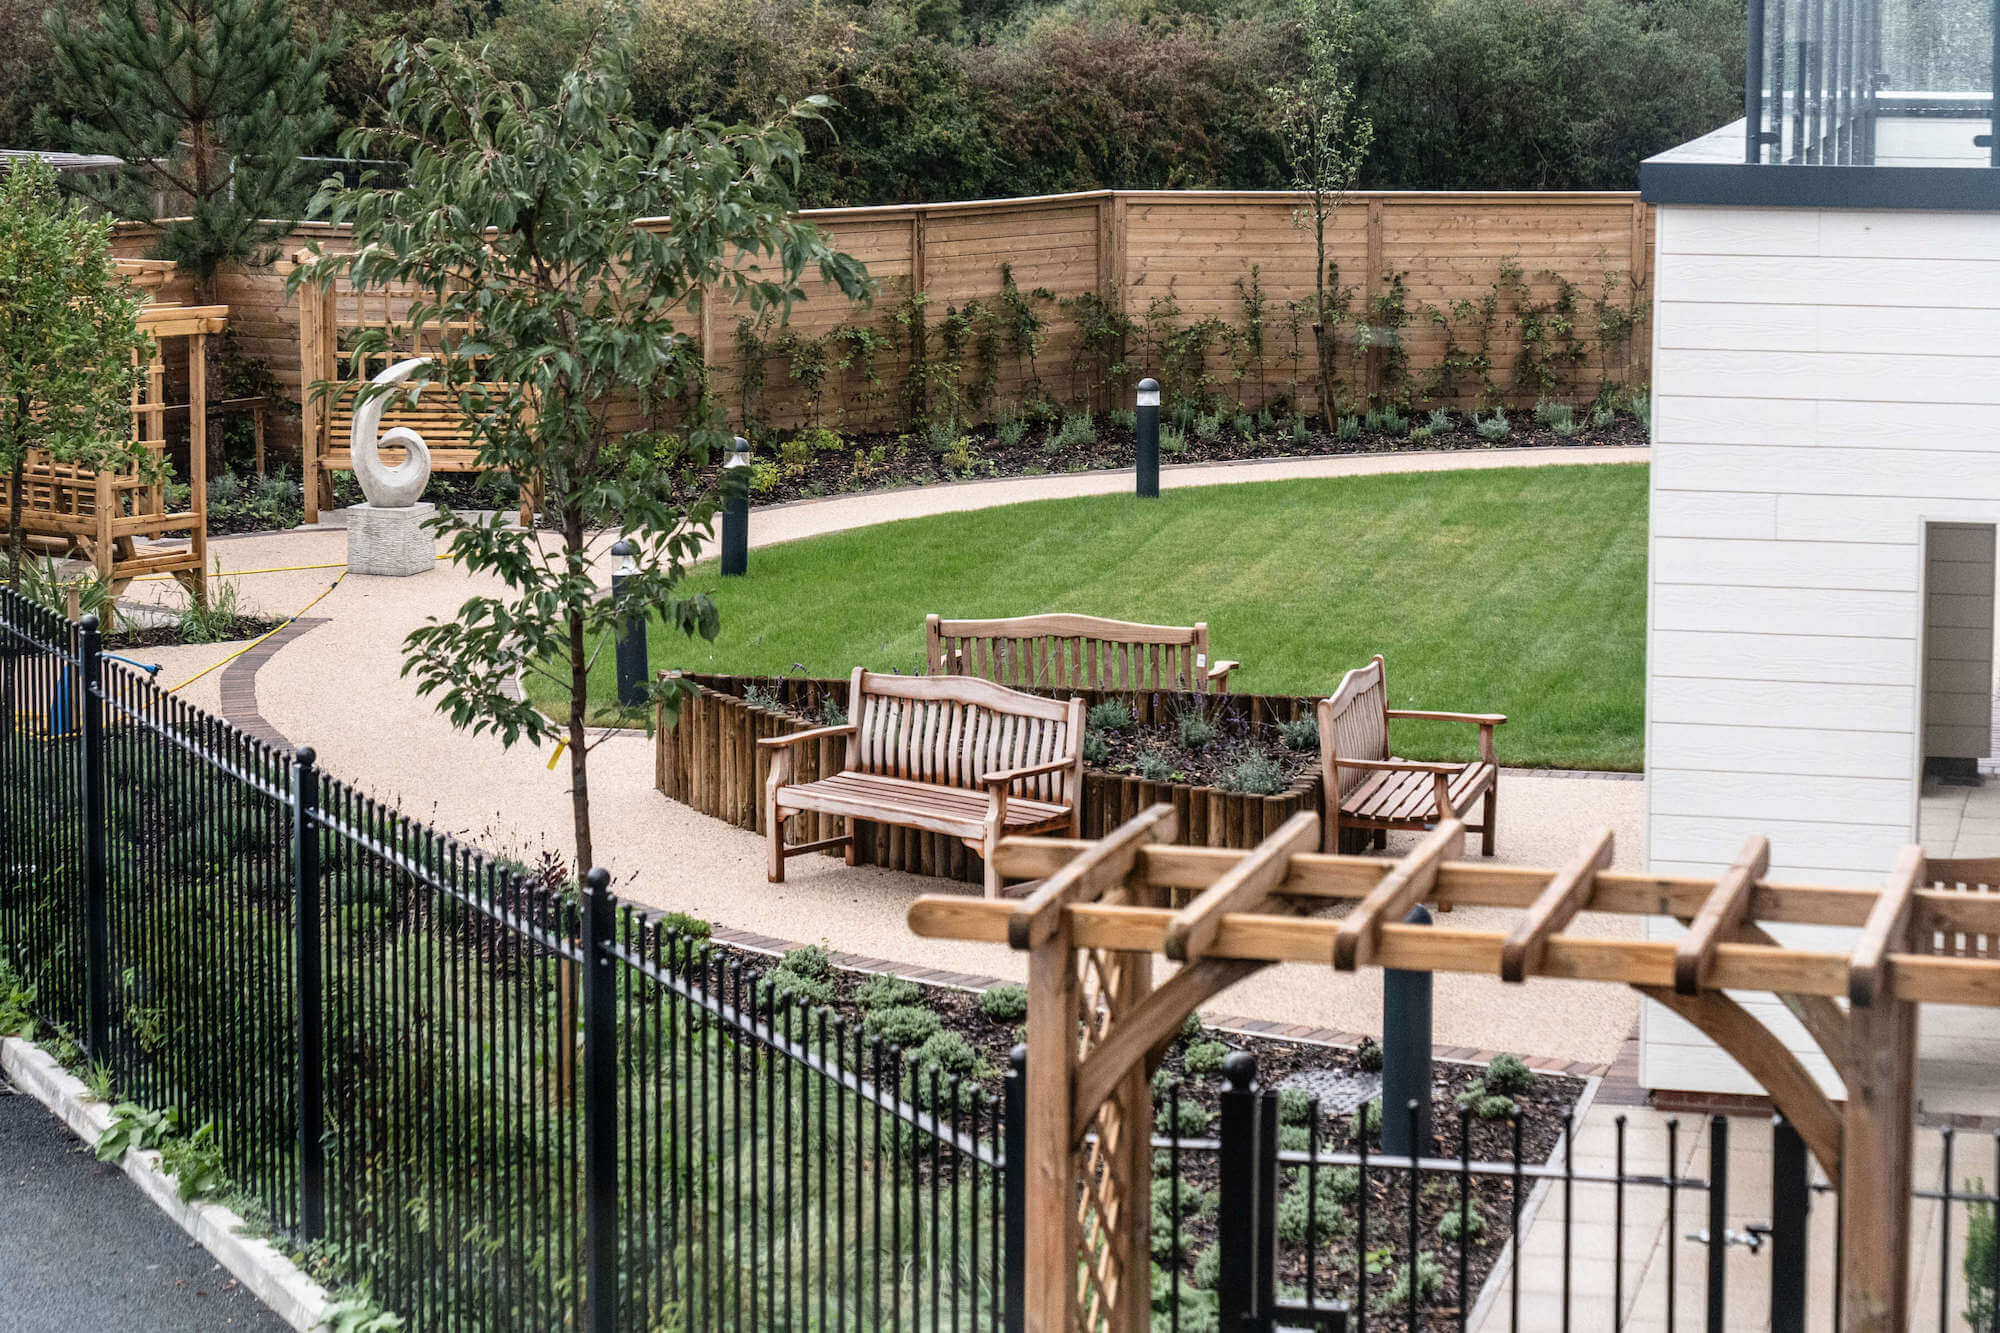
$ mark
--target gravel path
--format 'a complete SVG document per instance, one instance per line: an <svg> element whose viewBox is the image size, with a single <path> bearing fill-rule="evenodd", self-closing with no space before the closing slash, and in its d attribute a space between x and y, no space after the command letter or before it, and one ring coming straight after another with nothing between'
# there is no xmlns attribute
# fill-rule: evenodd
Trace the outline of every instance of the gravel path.
<svg viewBox="0 0 2000 1333"><path fill-rule="evenodd" d="M566 765L548 769L549 754L452 731L400 675L402 638L429 616L447 616L479 585L443 563L435 572L406 579L347 578L310 613L326 622L271 656L254 676L257 713L292 743L314 745L326 770L480 845L518 856L570 846ZM918 940L904 925L908 904L918 893L977 889L816 857L793 860L784 886L765 883L761 839L668 802L653 787L653 746L641 736L613 736L593 754L597 851L628 898L761 933L924 967L1011 978L1025 974L1021 957L998 945ZM1638 999L1624 987L1505 986L1496 977L1452 976L1439 978L1435 1010L1438 1043L1609 1064L1636 1020ZM1628 779L1508 774L1503 779L1499 843L1503 862L1560 865L1595 828L1614 827L1619 867L1641 866L1645 784ZM1010 479L796 503L753 513L752 543L762 545L912 516L1124 488L1129 473ZM1599 448L1360 456L1167 469L1162 484L1180 486L1421 470L1646 461L1646 450ZM1378 1029L1380 977L1299 966L1271 968L1234 988L1217 1007L1236 1014L1353 1031ZM344 532L325 529L221 539L212 546L228 571L344 560ZM259 611L286 615L326 589L340 569L325 569L243 578L243 598ZM160 681L171 686L232 650L212 647L151 650L142 656L166 663ZM1466 908L1440 920L1445 928L1497 928L1515 913ZM1637 937L1641 917L1586 918L1581 930ZM217 708L219 671L186 689L192 703Z"/></svg>

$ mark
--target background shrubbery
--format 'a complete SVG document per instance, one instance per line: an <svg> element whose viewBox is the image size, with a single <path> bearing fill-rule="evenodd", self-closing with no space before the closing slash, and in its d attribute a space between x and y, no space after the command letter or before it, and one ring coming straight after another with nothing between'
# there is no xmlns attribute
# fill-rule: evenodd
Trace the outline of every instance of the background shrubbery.
<svg viewBox="0 0 2000 1333"><path fill-rule="evenodd" d="M802 201L819 206L987 197L1094 188L1282 188L1286 177L1264 90L1297 70L1301 55L1290 0L639 0L636 110L659 125L707 114L735 120L767 115L779 100L824 91L840 104L806 156ZM1639 159L1722 125L1740 112L1743 0L1354 0L1358 111L1374 120L1375 143L1359 184L1379 188L1631 189ZM589 0L496 0L472 6L405 0L294 0L300 37L325 33L338 9L355 35L333 68L327 93L343 126L363 116L376 84L369 39L386 35L441 36L491 43L497 63L533 85L551 88L572 60L594 13ZM43 147L32 125L32 107L49 99L51 71L40 0L0 0L0 147Z"/></svg>

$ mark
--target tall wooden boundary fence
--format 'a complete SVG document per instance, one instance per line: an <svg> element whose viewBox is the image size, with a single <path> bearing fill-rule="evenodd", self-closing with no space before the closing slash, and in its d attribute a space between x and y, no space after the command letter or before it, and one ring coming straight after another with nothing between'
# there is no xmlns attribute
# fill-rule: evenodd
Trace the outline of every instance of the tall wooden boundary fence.
<svg viewBox="0 0 2000 1333"><path fill-rule="evenodd" d="M807 211L841 248L863 260L881 285L873 309L855 308L814 282L790 323L798 338L813 340L846 323L864 323L887 335L895 308L914 291L924 293L933 343L942 317L971 301L998 303L1003 262L1030 299L1049 325L1032 367L1007 347L999 354L997 402L1017 402L1036 380L1060 404L1117 407L1093 367L1080 365L1076 317L1059 303L1094 292L1142 323L1155 300L1171 296L1184 324L1214 316L1241 328L1244 292L1254 265L1267 300L1263 353L1242 384L1252 408L1292 392L1293 362L1286 303L1309 301L1315 284L1311 225L1298 226L1302 197L1285 192L1097 191L1044 197ZM1539 302L1554 294L1548 272L1560 273L1584 294L1576 333L1589 357L1566 372L1568 397L1588 398L1603 374L1640 386L1649 378L1650 319L1641 321L1608 367L1601 366L1592 303L1610 274L1629 306L1635 277L1642 300L1649 295L1654 226L1651 211L1634 193L1450 192L1356 192L1330 223L1329 254L1353 299L1349 321L1341 330L1338 376L1345 392L1364 392L1382 373L1384 354L1358 351L1355 327L1369 320L1369 303L1401 276L1410 322L1402 336L1412 380L1422 386L1446 353L1446 333L1427 313L1485 297L1510 262ZM268 363L293 403L316 376L301 365L300 307L284 290L293 255L311 243L341 248L345 229L306 224L295 232L272 267L226 270L219 280L239 349ZM901 428L907 420L898 396L908 361L901 344L882 349L874 363L880 386L869 387L858 368L832 372L820 405L820 421L842 431ZM737 307L710 305L700 319L714 390L735 413L743 388ZM788 428L808 423L808 396L781 355L770 355L754 411L761 427ZM1520 344L1521 323L1503 300L1490 353L1493 379L1506 391ZM1300 406L1315 409L1310 327L1302 329L1297 374ZM1126 380L1160 372L1141 336L1125 348ZM151 229L134 225L120 232L119 253L140 255L151 245ZM1237 388L1227 353L1210 350L1210 372L1225 396ZM298 423L273 422L272 443L298 448ZM358 306L344 286L334 294L336 327ZM1468 380L1444 406L1474 406L1479 387ZM1474 330L1460 323L1452 331L1463 351L1473 352Z"/></svg>

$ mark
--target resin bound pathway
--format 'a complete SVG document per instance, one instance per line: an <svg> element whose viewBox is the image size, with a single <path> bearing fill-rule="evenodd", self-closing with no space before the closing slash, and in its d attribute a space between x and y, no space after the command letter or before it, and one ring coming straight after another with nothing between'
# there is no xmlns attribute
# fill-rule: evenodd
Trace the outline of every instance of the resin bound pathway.
<svg viewBox="0 0 2000 1333"><path fill-rule="evenodd" d="M325 769L470 842L525 859L570 847L567 764L549 768L549 749L503 749L494 738L454 732L401 674L401 639L430 616L448 616L483 584L442 563L435 572L406 579L348 577L307 613L312 626L281 635L184 689L185 696L269 738L314 746ZM762 840L668 801L653 788L653 743L640 735L615 735L592 755L596 851L627 898L758 934L885 960L904 970L1021 979L1021 958L998 945L918 940L904 925L907 905L919 892L974 892L976 888L808 856L792 862L784 886L765 883ZM1618 986L1504 986L1496 977L1440 976L1436 1004L1436 1040L1443 1046L1520 1052L1559 1061L1609 1065L1636 1021L1638 997ZM1591 829L1615 828L1618 865L1641 864L1644 788L1633 776L1558 776L1509 771L1503 778L1501 860L1559 865ZM751 540L758 546L903 518L1126 488L1130 473L1097 473L988 481L801 502L754 511ZM1162 485L1176 487L1388 472L1647 461L1645 449L1581 448L1360 456L1166 469ZM1374 1033L1380 1022L1380 974L1336 975L1331 968L1281 967L1232 988L1218 1009L1291 1027ZM225 572L343 561L344 533L336 527L214 540ZM343 571L331 568L242 577L245 604L270 615L291 614L327 588ZM241 646L149 650L140 656L164 663L161 684L172 686ZM1450 928L1496 928L1514 914L1466 908L1443 920ZM1592 918L1581 929L1636 936L1640 918Z"/></svg>

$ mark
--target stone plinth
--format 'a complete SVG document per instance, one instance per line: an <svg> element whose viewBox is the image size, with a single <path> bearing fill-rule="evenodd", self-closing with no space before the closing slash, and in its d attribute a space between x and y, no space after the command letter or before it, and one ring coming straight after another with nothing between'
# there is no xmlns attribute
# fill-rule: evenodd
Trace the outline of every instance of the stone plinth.
<svg viewBox="0 0 2000 1333"><path fill-rule="evenodd" d="M398 508L382 508L363 503L347 508L348 573L396 577L410 576L430 571L435 565L435 539L424 525L435 514L435 506L426 502Z"/></svg>

